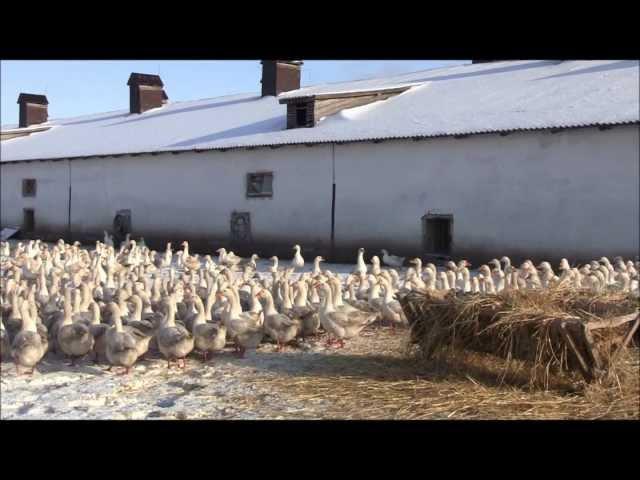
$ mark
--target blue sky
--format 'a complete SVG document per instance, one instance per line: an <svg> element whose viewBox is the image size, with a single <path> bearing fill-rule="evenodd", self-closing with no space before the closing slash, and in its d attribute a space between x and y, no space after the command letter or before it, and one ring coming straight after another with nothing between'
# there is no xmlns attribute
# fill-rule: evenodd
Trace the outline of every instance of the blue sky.
<svg viewBox="0 0 640 480"><path fill-rule="evenodd" d="M160 74L171 102L214 97L237 93L260 92L261 65L259 61L158 61L4 61L0 62L0 107L2 124L16 124L18 120L18 106L16 102L20 92L46 94L49 101L49 118L54 119L128 108L128 88L126 84L129 74L133 72ZM446 61L403 60L399 61L348 61L308 60L303 65L302 86L331 82L369 78L405 72L416 71L469 62L464 60Z"/></svg>

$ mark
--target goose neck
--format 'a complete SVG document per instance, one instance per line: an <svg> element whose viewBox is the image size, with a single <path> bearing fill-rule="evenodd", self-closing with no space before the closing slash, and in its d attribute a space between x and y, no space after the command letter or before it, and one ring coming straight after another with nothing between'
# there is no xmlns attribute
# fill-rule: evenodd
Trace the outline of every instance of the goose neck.
<svg viewBox="0 0 640 480"><path fill-rule="evenodd" d="M325 314L330 313L335 311L335 306L333 300L333 296L332 289L328 286L322 290L324 290L324 295L322 299L322 310Z"/></svg>
<svg viewBox="0 0 640 480"><path fill-rule="evenodd" d="M265 304L266 302L265 310L265 314L271 316L271 315L275 315L279 312L275 309L274 300L271 294L267 291L264 292L265 296Z"/></svg>

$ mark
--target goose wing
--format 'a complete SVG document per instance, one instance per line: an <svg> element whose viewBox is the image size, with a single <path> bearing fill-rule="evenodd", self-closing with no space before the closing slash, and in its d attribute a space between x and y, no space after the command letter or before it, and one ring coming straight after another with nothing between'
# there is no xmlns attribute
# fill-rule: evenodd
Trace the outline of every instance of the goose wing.
<svg viewBox="0 0 640 480"><path fill-rule="evenodd" d="M197 325L195 332L198 335L208 338L216 338L220 333L220 325L208 322L206 323Z"/></svg>
<svg viewBox="0 0 640 480"><path fill-rule="evenodd" d="M12 349L16 351L26 348L41 344L41 340L39 335L37 333L29 331L25 331L23 332L19 332L13 340L12 345Z"/></svg>
<svg viewBox="0 0 640 480"><path fill-rule="evenodd" d="M347 328L368 323L374 319L375 319L375 316L368 312L356 311L347 313L337 312L330 314L331 318L335 323L343 328Z"/></svg>
<svg viewBox="0 0 640 480"><path fill-rule="evenodd" d="M183 327L176 325L176 327L164 328L159 332L158 340L164 345L168 347L172 346L177 345L186 340L188 340L192 337L190 333Z"/></svg>
<svg viewBox="0 0 640 480"><path fill-rule="evenodd" d="M140 321L129 321L127 326L143 336L152 336L155 330L154 325L151 321L145 320Z"/></svg>
<svg viewBox="0 0 640 480"><path fill-rule="evenodd" d="M137 345L134 336L125 331L126 332L114 332L115 334L110 338L109 347L114 353L127 351L132 350L137 350Z"/></svg>

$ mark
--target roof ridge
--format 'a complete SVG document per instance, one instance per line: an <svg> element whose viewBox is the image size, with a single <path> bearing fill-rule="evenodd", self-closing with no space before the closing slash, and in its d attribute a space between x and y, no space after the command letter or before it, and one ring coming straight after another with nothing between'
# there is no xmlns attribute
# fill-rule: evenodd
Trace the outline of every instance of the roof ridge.
<svg viewBox="0 0 640 480"><path fill-rule="evenodd" d="M468 64L460 64L443 66L419 70L405 72L392 75L384 76L375 76L364 78L349 80L344 80L332 82L328 82L309 85L302 87L297 90L303 90L308 88L321 87L327 85L331 85L340 84L363 81L368 81L386 78L391 78L399 76L406 75L415 74L423 72L429 72L437 70L441 70L459 67L469 66L474 65L470 63ZM283 92L283 95L294 91Z"/></svg>
<svg viewBox="0 0 640 480"><path fill-rule="evenodd" d="M50 118L48 122L75 120L80 120L89 117L111 114L122 112L125 113L130 111L125 108L120 109L91 113L69 117L62 117ZM170 101L163 105L163 107L172 106L172 105L209 100L221 99L227 97L243 95L250 95L249 91L244 93L228 94L215 97L207 97L198 99L180 100ZM259 95L259 92L252 92L256 95ZM158 110L157 108L152 110Z"/></svg>

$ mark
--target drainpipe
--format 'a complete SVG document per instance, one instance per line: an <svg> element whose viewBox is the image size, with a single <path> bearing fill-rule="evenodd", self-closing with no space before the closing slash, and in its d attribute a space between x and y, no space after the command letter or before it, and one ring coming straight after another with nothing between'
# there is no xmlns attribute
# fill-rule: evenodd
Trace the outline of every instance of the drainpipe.
<svg viewBox="0 0 640 480"><path fill-rule="evenodd" d="M331 143L332 153L332 193L331 216L331 228L330 251L330 256L332 263L335 258L335 207L336 193L335 170L335 144Z"/></svg>
<svg viewBox="0 0 640 480"><path fill-rule="evenodd" d="M67 232L68 242L71 242L71 196L72 192L71 181L71 161L72 160L68 159L68 214L68 219Z"/></svg>

